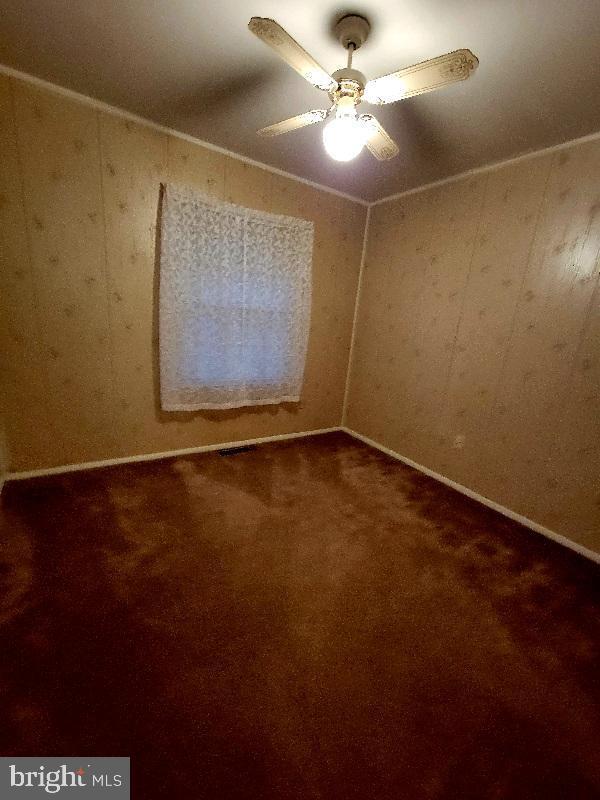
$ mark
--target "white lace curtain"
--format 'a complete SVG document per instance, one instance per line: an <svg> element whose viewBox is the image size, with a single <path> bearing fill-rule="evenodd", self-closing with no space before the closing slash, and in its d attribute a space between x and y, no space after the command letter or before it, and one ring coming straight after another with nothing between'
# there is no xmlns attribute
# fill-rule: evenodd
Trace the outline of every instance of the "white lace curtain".
<svg viewBox="0 0 600 800"><path fill-rule="evenodd" d="M162 206L159 317L161 407L168 411L230 408L285 402L299 402L306 354L310 313L313 224L309 221L244 208L206 196L188 187L168 184L164 189Z"/></svg>

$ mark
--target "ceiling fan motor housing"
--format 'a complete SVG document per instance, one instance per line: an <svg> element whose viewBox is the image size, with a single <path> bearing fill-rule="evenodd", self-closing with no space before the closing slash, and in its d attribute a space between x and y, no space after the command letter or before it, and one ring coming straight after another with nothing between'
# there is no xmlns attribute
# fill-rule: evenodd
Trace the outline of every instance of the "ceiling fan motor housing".
<svg viewBox="0 0 600 800"><path fill-rule="evenodd" d="M366 78L360 71L350 68L343 68L332 73L332 77L336 80L338 85L336 89L329 93L330 97L333 102L337 102L344 97L353 97L355 104L359 103L362 97L366 83Z"/></svg>

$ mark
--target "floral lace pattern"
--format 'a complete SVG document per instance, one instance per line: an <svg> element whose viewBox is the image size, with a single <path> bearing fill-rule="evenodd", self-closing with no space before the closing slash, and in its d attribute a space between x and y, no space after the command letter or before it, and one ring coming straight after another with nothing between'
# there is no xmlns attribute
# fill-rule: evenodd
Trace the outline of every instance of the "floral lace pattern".
<svg viewBox="0 0 600 800"><path fill-rule="evenodd" d="M164 188L162 205L159 314L161 407L167 411L233 408L237 407L300 401L310 318L313 222L249 209L215 199L190 188L171 184Z"/></svg>

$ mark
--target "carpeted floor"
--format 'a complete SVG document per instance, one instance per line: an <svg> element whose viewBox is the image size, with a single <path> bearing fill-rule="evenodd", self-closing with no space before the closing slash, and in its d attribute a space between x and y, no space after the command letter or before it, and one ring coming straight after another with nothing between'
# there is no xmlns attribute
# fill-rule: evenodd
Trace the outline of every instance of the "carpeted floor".
<svg viewBox="0 0 600 800"><path fill-rule="evenodd" d="M600 568L345 435L335 434L269 445L227 457L215 453L90 471L8 484L2 497L0 648L0 752L5 755L131 755L135 800L158 798L229 800L424 800L600 798Z"/></svg>

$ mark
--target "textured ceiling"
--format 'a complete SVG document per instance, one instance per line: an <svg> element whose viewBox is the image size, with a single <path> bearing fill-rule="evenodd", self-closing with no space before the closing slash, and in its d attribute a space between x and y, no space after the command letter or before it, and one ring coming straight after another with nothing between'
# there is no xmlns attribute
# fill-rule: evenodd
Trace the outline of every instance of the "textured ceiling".
<svg viewBox="0 0 600 800"><path fill-rule="evenodd" d="M0 0L0 63L91 96L254 159L362 198L373 200L479 166L600 130L600 0L421 0L417 2L366 0L347 6L323 0L241 2L237 0L85 0ZM332 23L345 12L363 13L372 23L372 36L355 57L355 66L370 78L461 47L468 47L480 58L480 67L471 80L374 111L401 147L398 159L380 164L366 151L350 164L335 163L324 154L319 127L303 129L273 140L258 139L255 129L309 109L328 106L327 96L310 86L246 29L251 15L272 17L281 24L330 72L344 65L344 52L331 34Z"/></svg>

